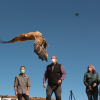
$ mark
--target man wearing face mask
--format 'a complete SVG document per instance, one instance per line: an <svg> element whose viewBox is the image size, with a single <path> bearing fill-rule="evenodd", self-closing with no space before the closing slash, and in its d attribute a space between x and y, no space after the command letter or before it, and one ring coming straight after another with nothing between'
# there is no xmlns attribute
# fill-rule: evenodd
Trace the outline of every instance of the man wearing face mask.
<svg viewBox="0 0 100 100"><path fill-rule="evenodd" d="M18 98L18 100L22 100L22 96L23 96L25 100L29 100L29 90L31 85L29 76L25 74L25 68L26 67L22 66L20 68L20 74L15 77L14 85L15 93L15 94Z"/></svg>
<svg viewBox="0 0 100 100"><path fill-rule="evenodd" d="M63 65L62 65L58 63L57 62L57 58L54 56L52 56L51 61L52 63L49 65L47 65L47 68L44 75L43 82L43 87L46 88L46 83L45 85L47 77L48 79L48 85L46 91L47 97L46 95L46 100L51 100L51 96L54 91L56 98L56 100L61 100L61 84L63 79L65 78L66 74L64 70L64 69Z"/></svg>

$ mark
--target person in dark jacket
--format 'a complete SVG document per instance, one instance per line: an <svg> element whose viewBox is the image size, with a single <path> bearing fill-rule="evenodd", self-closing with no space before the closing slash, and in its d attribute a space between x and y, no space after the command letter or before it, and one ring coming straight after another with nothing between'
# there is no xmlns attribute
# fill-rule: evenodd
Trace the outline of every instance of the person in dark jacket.
<svg viewBox="0 0 100 100"><path fill-rule="evenodd" d="M46 80L48 77L48 85L46 91L47 97L46 95L46 100L51 100L51 96L54 91L56 98L56 100L61 100L61 84L63 79L65 78L66 74L64 70L64 69L63 65L62 65L58 63L57 62L57 58L54 56L52 56L51 61L52 63L49 65L47 65L47 68L44 75L43 82L43 87L46 88L45 84L46 86L45 82L46 84Z"/></svg>
<svg viewBox="0 0 100 100"><path fill-rule="evenodd" d="M87 70L87 71L84 75L84 83L86 87L86 92L88 99L88 100L98 100L98 86L100 82L99 76L95 69L92 65L88 65ZM92 98L93 98L94 99L92 99Z"/></svg>

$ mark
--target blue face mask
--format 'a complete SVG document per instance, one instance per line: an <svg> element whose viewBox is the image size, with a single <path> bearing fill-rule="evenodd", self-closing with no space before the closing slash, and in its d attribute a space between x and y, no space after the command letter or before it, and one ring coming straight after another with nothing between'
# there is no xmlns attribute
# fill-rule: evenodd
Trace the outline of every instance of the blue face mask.
<svg viewBox="0 0 100 100"><path fill-rule="evenodd" d="M24 73L25 73L25 70L24 69L20 69L22 70L19 72Z"/></svg>

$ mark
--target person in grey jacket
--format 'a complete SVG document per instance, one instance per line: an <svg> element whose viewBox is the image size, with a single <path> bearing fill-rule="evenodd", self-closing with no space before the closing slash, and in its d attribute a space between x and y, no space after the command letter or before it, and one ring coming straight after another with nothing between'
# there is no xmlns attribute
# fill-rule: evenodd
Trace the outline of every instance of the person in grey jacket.
<svg viewBox="0 0 100 100"><path fill-rule="evenodd" d="M84 83L86 87L86 94L87 94L88 100L98 100L98 86L100 82L99 76L95 69L92 65L88 65L88 67L87 67L87 72L84 74ZM93 97L92 97L93 96ZM93 99L92 99L93 98Z"/></svg>
<svg viewBox="0 0 100 100"><path fill-rule="evenodd" d="M18 100L22 100L22 96L26 99L24 100L29 100L29 90L31 85L30 81L30 77L29 76L25 74L25 68L26 67L22 66L20 68L20 74L15 77L14 86L15 91L15 95L18 96Z"/></svg>

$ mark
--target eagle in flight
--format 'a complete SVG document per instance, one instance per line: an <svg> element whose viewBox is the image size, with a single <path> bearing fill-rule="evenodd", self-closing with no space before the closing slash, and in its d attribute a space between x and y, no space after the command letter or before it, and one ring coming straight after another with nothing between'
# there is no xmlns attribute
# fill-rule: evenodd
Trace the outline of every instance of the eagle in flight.
<svg viewBox="0 0 100 100"><path fill-rule="evenodd" d="M35 40L34 45L34 51L39 57L40 60L41 58L43 62L44 60L48 61L48 55L46 51L46 47L49 46L46 41L42 34L39 32L38 31L34 32L24 33L19 35L13 39L9 41L4 41L0 39L0 43L4 43L2 44L6 43L10 43L21 42L31 40Z"/></svg>

